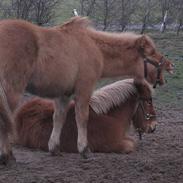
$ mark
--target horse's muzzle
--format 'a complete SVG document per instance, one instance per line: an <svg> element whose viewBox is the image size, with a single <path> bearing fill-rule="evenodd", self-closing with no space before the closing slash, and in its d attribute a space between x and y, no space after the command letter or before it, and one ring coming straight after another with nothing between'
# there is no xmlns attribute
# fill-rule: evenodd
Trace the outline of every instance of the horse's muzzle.
<svg viewBox="0 0 183 183"><path fill-rule="evenodd" d="M147 133L152 133L156 130L157 122L153 122L149 127L147 131Z"/></svg>

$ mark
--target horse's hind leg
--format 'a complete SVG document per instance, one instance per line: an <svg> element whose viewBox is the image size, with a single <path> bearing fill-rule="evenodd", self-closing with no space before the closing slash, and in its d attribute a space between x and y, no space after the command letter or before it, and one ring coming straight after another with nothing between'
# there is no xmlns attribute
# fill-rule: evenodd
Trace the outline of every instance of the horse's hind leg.
<svg viewBox="0 0 183 183"><path fill-rule="evenodd" d="M52 131L48 144L49 151L54 155L60 153L60 137L63 126L65 122L67 113L66 106L67 106L69 101L68 97L63 96L63 97L60 98L55 100L55 105L53 117L53 127Z"/></svg>
<svg viewBox="0 0 183 183"><path fill-rule="evenodd" d="M3 128L2 129L0 125L1 130L0 131L0 148L1 152L0 157L0 164L6 165L9 162L13 160L14 161L15 161L15 157L13 155L10 142L9 135L8 131L4 131L2 130ZM1 124L4 123L4 121L3 123L1 118L0 121Z"/></svg>
<svg viewBox="0 0 183 183"><path fill-rule="evenodd" d="M11 161L13 160L14 161L15 159L13 155L11 146L12 140L14 140L16 137L16 130L14 126L15 124L13 120L13 113L21 96L21 93L24 93L22 88L22 92L19 91L21 90L16 91L15 89L9 87L5 89L0 81L0 164L6 164Z"/></svg>
<svg viewBox="0 0 183 183"><path fill-rule="evenodd" d="M82 157L87 158L86 155L88 142L87 139L87 125L89 113L89 108L88 104L84 105L79 103L80 102L76 102L75 109L76 120L78 132L78 137L77 144L78 150Z"/></svg>

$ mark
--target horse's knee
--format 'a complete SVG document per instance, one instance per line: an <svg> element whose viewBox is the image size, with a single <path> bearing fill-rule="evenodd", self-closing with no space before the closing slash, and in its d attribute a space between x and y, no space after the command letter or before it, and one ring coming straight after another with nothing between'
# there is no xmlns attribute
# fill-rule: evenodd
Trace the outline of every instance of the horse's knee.
<svg viewBox="0 0 183 183"><path fill-rule="evenodd" d="M135 149L135 144L134 140L130 139L126 139L122 141L122 149L123 147L122 152L126 153L130 153L134 151Z"/></svg>

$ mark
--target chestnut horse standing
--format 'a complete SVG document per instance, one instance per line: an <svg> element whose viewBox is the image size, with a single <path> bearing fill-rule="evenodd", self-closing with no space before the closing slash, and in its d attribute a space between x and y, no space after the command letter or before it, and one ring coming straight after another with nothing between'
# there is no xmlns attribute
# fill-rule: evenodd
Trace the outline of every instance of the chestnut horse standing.
<svg viewBox="0 0 183 183"><path fill-rule="evenodd" d="M131 124L132 119L135 127L140 133L145 132L149 133L154 131L157 123L151 97L151 89L148 85L144 85L141 83L133 83L133 79L128 79L126 80L122 80L106 86L94 92L95 93L91 96L90 105L88 127L88 138L89 148L94 152L114 152L119 153L123 152L128 153L134 150L135 143L133 139L128 136L128 130ZM53 124L52 116L54 111L53 102L35 97L32 101L27 102L19 108L15 117L17 133L19 134L17 143L29 148L37 148L48 151L48 142L51 132ZM77 152L77 130L74 111L74 102L69 105L66 121L64 125L60 140L60 151L71 152Z"/></svg>
<svg viewBox="0 0 183 183"><path fill-rule="evenodd" d="M0 163L6 164L9 160L13 159L13 154L11 148L9 136L13 133L13 122L11 114L25 90L38 96L52 98L55 102L55 111L53 117L53 129L48 144L50 152L56 152L57 148L60 144L59 140L61 131L66 117L66 113L65 109L69 101L69 95L75 94L75 110L78 133L78 139L77 143L79 152L85 157L87 142L87 125L89 110L89 100L97 80L102 77L111 77L116 76L129 75L140 81L144 79L144 59L151 60L155 65L159 63L162 65L162 70L167 63L171 66L167 70L172 71L171 63L167 60L157 51L153 42L148 36L144 36L132 34L116 34L97 31L89 27L90 23L86 18L76 17L61 26L56 26L52 28L43 28L21 20L5 20L0 22L0 116ZM156 69L152 65L153 70L156 76Z"/></svg>

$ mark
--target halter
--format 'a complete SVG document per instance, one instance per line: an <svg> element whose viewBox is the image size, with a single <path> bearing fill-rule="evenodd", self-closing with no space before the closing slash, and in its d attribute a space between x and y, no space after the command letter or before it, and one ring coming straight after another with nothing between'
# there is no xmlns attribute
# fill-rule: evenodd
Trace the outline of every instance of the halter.
<svg viewBox="0 0 183 183"><path fill-rule="evenodd" d="M156 117L156 115L152 114L146 112L144 107L143 102L147 101L148 102L152 103L152 97L139 97L139 104L137 108L138 110L139 106L142 110L144 115L145 120L147 121L151 119Z"/></svg>
<svg viewBox="0 0 183 183"><path fill-rule="evenodd" d="M156 88L156 85L159 84L160 86L160 77L162 65L163 65L165 61L164 60L162 56L159 63L155 62L154 62L151 60L147 58L144 59L144 76L147 80L148 69L147 68L147 63L149 63L155 67L156 69L157 67L157 76L154 86L153 84L153 88Z"/></svg>
<svg viewBox="0 0 183 183"><path fill-rule="evenodd" d="M137 107L137 111L139 107L142 109L145 120L148 121L154 118L156 118L156 116L157 115L148 113L145 111L144 104L142 104L146 101L152 103L152 97L139 97L139 102ZM142 134L143 130L140 128L135 129L138 131L139 135L139 139L141 140L142 138Z"/></svg>

